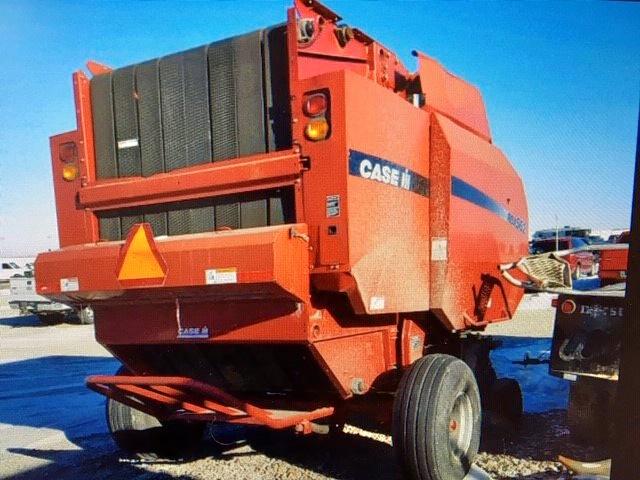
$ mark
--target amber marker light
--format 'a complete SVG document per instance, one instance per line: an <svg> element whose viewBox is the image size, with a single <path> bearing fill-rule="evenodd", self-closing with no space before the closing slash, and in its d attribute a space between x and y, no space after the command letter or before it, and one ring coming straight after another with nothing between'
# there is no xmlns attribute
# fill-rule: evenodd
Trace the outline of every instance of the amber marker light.
<svg viewBox="0 0 640 480"><path fill-rule="evenodd" d="M325 118L320 118L311 120L307 125L305 129L305 135L309 140L314 141L318 141L326 139L328 135L329 131L329 124Z"/></svg>
<svg viewBox="0 0 640 480"><path fill-rule="evenodd" d="M72 181L76 179L78 175L78 167L74 164L67 164L63 166L62 172L62 176L65 181Z"/></svg>

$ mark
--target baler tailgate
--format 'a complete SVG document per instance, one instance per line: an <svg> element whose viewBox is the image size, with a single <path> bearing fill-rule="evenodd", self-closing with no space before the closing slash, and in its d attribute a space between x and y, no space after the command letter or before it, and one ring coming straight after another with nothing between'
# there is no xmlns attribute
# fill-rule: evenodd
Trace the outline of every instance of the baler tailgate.
<svg viewBox="0 0 640 480"><path fill-rule="evenodd" d="M210 298L284 298L305 299L308 294L308 245L306 241L306 224L293 224L162 238L154 238L149 224L137 224L132 227L126 242L106 242L64 249L41 256L38 266L41 279L38 283L38 292L64 299L106 299L117 297L121 301L142 295L147 303L151 299L173 302L179 290L181 300L189 297ZM73 279L73 288L63 288L63 282Z"/></svg>
<svg viewBox="0 0 640 480"><path fill-rule="evenodd" d="M111 376L96 375L87 378L86 382L89 388L108 397L163 420L179 420L221 421L230 423L260 425L276 429L302 426L302 431L306 431L310 422L330 416L334 413L334 407L324 407L309 411L281 410L265 409L239 399L211 385L187 377L153 376L129 376L123 375Z"/></svg>

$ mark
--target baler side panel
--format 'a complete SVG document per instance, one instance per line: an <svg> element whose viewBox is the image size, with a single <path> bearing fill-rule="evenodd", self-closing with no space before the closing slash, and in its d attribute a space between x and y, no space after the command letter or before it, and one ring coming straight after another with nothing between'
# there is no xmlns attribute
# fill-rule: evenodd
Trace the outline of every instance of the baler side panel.
<svg viewBox="0 0 640 480"><path fill-rule="evenodd" d="M442 260L434 260L439 266L440 277L432 280L440 287L432 295L432 308L445 323L457 330L511 318L523 294L522 290L503 281L497 275L497 265L527 254L528 218L526 200L522 182L508 160L496 147L441 115L433 114L434 143L439 142L438 151L432 155L448 156L448 162L440 160L443 167L449 164L450 182L450 194L448 218L446 222L447 238L447 252L446 267L442 267Z"/></svg>
<svg viewBox="0 0 640 480"><path fill-rule="evenodd" d="M343 154L347 162L340 170L347 176L348 195L349 257L351 267L366 313L373 314L393 312L423 311L429 309L429 191L428 187L429 165L429 115L387 89L358 75L345 73L345 126L347 151ZM409 184L402 186L403 179L409 179Z"/></svg>
<svg viewBox="0 0 640 480"><path fill-rule="evenodd" d="M488 142L492 141L491 134L483 99L479 89L448 71L434 59L419 52L414 52L418 57L419 66L418 71L420 83L427 109L440 113L462 126L478 135Z"/></svg>

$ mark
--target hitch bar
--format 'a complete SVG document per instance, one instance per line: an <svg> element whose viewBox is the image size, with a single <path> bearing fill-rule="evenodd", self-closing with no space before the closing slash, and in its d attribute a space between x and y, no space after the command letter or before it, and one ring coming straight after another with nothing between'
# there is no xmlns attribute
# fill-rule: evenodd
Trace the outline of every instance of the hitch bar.
<svg viewBox="0 0 640 480"><path fill-rule="evenodd" d="M324 407L309 411L265 409L243 401L214 386L187 377L167 376L139 376L119 375L113 376L95 375L87 378L86 383L89 388L112 399L160 419L167 420L215 421L239 424L261 425L274 429L282 429L295 427L298 432L309 433L316 430L313 421L331 416L334 412L334 407Z"/></svg>

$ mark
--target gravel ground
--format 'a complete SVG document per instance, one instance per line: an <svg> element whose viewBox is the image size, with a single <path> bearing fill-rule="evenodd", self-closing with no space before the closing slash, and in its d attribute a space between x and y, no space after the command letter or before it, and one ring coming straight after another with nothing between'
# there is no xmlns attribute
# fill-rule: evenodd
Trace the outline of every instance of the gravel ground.
<svg viewBox="0 0 640 480"><path fill-rule="evenodd" d="M143 462L120 454L104 434L77 440L82 450L64 452L46 449L19 452L28 455L35 455L52 462L11 477L15 479L37 479L46 477L59 479L82 478L106 479L111 478L156 479L174 478L185 479L312 479L365 480L398 478L394 468L390 437L347 425L343 437L330 440L323 437L291 438L287 435L276 435L272 443L253 447L241 440L237 446L222 448L209 437L190 458L179 461ZM578 455L586 459L598 459L607 454L604 449L588 448L570 443L564 421L564 411L555 411L542 414L526 415L518 433L501 436L492 435L483 447L475 462L496 480L517 478L531 480L567 479L572 478L558 462L553 461L557 454Z"/></svg>
<svg viewBox="0 0 640 480"><path fill-rule="evenodd" d="M238 442L223 448L209 437L192 456L179 462L142 463L122 455L111 441L105 424L103 399L83 386L83 377L93 373L107 373L115 370L118 364L93 340L93 327L71 325L39 326L34 318L0 319L0 478L25 479L53 478L60 479L92 478L175 479L332 479L345 480L398 478L394 469L390 437L348 425L343 436L335 439L319 436L291 438L287 435L277 435L268 442L247 444L238 434ZM526 414L518 430L487 417L480 454L476 463L494 478L564 479L571 478L554 459L561 454L592 460L607 456L606 450L576 445L570 441L565 423L565 410L557 410ZM533 307L521 325L535 325L532 331L539 332L542 324L549 325L549 311Z"/></svg>

